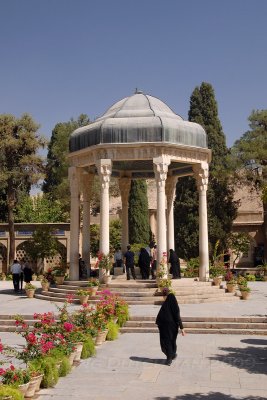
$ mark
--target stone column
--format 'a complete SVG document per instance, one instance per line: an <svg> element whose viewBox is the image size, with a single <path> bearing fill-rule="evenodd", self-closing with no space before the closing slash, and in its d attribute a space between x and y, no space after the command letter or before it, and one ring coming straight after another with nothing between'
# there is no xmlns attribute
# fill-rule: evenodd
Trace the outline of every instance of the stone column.
<svg viewBox="0 0 267 400"><path fill-rule="evenodd" d="M175 250L174 226L174 202L176 194L176 189L177 177L175 176L169 176L166 181L166 185L167 205L167 245L168 251L171 249Z"/></svg>
<svg viewBox="0 0 267 400"><path fill-rule="evenodd" d="M79 241L80 221L79 208L80 204L79 189L79 173L78 168L74 167L70 167L68 171L69 176L70 188L71 199L70 222L70 280L79 280Z"/></svg>
<svg viewBox="0 0 267 400"><path fill-rule="evenodd" d="M122 239L121 243L122 253L126 252L127 248L127 246L129 243L129 238L128 217L128 203L129 195L131 184L131 179L126 177L121 177L123 178L119 178L119 186L121 195L122 209Z"/></svg>
<svg viewBox="0 0 267 400"><path fill-rule="evenodd" d="M82 237L82 258L85 264L87 272L87 276L90 277L90 202L93 183L94 179L94 175L84 171L81 177L82 179L83 204L83 214Z"/></svg>
<svg viewBox="0 0 267 400"><path fill-rule="evenodd" d="M153 159L155 177L156 181L157 193L157 250L157 258L158 256L157 264L157 268L159 267L159 263L163 256L167 252L166 233L166 222L165 199L165 183L167 178L168 166L170 163L170 158L166 156L162 156Z"/></svg>
<svg viewBox="0 0 267 400"><path fill-rule="evenodd" d="M206 162L202 162L192 167L194 171L199 195L199 254L200 260L199 279L202 281L206 281L209 277L209 259L208 236L208 232L207 209L207 199L208 177L209 174L208 169L208 165Z"/></svg>
<svg viewBox="0 0 267 400"><path fill-rule="evenodd" d="M101 186L100 205L100 246L99 250L104 254L109 254L109 187L110 179L112 168L112 161L109 159L101 159L97 161L96 166L97 168ZM100 275L99 277L102 282L105 271L100 270Z"/></svg>

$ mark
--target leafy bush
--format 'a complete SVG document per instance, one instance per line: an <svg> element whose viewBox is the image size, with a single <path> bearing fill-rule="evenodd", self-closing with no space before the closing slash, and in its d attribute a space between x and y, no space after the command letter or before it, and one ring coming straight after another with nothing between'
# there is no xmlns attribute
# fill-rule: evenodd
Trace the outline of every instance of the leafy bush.
<svg viewBox="0 0 267 400"><path fill-rule="evenodd" d="M117 339L119 331L119 328L117 324L112 321L111 320L108 324L108 332L107 337L106 339L110 341Z"/></svg>
<svg viewBox="0 0 267 400"><path fill-rule="evenodd" d="M83 342L83 346L81 355L81 359L85 359L90 357L94 355L95 355L96 352L94 343L92 337L89 335L87 335L85 341Z"/></svg>
<svg viewBox="0 0 267 400"><path fill-rule="evenodd" d="M58 369L56 365L56 361L55 358L51 357L42 357L44 358L40 358L30 361L29 365L29 369L37 370L43 374L44 374L41 384L41 388L46 388L55 386L58 381L59 376L58 373Z"/></svg>
<svg viewBox="0 0 267 400"><path fill-rule="evenodd" d="M247 281L255 281L256 279L255 275L253 274L247 274L245 278L246 278Z"/></svg>
<svg viewBox="0 0 267 400"><path fill-rule="evenodd" d="M69 360L69 358L62 352L64 351L55 348L50 351L50 356L55 359L57 366L59 363L58 373L59 377L63 377L67 375L71 370L71 366Z"/></svg>
<svg viewBox="0 0 267 400"><path fill-rule="evenodd" d="M199 259L198 257L196 258L191 258L187 263L187 267L184 273L184 276L187 277L198 277L199 275Z"/></svg>
<svg viewBox="0 0 267 400"><path fill-rule="evenodd" d="M24 398L24 397L21 392L17 389L8 386L2 385L0 387L0 400L4 399L9 396L13 400L23 400Z"/></svg>

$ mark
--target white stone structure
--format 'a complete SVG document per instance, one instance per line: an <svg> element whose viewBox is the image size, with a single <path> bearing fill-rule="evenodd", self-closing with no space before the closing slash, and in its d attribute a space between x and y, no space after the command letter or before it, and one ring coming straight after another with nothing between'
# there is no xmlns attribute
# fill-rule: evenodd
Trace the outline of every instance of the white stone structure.
<svg viewBox="0 0 267 400"><path fill-rule="evenodd" d="M179 177L194 175L196 179L199 193L199 232L200 280L207 280L209 272L207 213L206 197L208 182L208 166L211 159L211 152L207 147L205 131L200 125L186 121L172 111L167 105L157 98L137 92L135 94L116 103L101 117L91 124L74 131L70 138L69 173L71 196L71 218L70 279L75 280L79 279L79 270L78 266L79 250L80 198L83 198L83 233L82 256L88 266L90 262L90 238L88 232L90 217L90 195L93 176L98 173L101 182L100 211L100 251L107 255L109 251L109 184L111 175L118 178L122 201L122 250L124 251L128 242L128 198L131 179L155 177L157 190L157 230L158 262L167 250L174 247L173 203L175 196L176 183ZM167 201L167 217L166 214L166 199Z"/></svg>

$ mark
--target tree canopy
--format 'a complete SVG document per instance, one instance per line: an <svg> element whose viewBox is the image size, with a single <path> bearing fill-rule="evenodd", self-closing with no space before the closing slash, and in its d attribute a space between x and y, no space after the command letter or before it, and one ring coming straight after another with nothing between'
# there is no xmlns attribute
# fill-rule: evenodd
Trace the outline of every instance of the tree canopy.
<svg viewBox="0 0 267 400"><path fill-rule="evenodd" d="M136 243L149 243L150 236L149 221L148 205L147 192L147 185L145 180L140 179L136 180L131 180L131 187L129 195L129 241L131 244Z"/></svg>
<svg viewBox="0 0 267 400"><path fill-rule="evenodd" d="M210 165L209 182L207 195L208 211L209 247L211 255L219 238L220 240L220 252L227 246L227 235L231 232L232 224L237 212L237 203L233 201L234 191L229 181L227 166L227 156L229 152L226 145L226 141L218 115L218 109L213 88L209 83L203 82L200 87L196 87L191 96L190 101L189 120L201 124L207 133L208 143L208 147L212 149L212 161ZM199 241L199 227L198 194L195 179L192 177L186 177L178 180L176 191L175 214L175 222L176 246L178 254L181 258L189 259L193 257L197 257L199 253L198 245Z"/></svg>
<svg viewBox="0 0 267 400"><path fill-rule="evenodd" d="M45 140L37 134L39 126L29 114L24 114L19 118L9 114L2 114L0 117L0 140L1 144L0 151L0 188L6 201L8 217L10 244L10 262L14 260L15 243L14 220L14 210L19 201L21 194L28 193L32 184L36 184L42 176L43 168L43 160L38 154L38 148L45 146Z"/></svg>

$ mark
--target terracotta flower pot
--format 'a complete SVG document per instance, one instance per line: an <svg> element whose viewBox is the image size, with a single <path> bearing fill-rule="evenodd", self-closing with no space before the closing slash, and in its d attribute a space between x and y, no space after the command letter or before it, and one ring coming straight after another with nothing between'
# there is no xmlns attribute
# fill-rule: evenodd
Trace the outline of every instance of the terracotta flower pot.
<svg viewBox="0 0 267 400"><path fill-rule="evenodd" d="M110 275L107 275L103 276L103 282L106 284L110 284L112 280L112 276Z"/></svg>
<svg viewBox="0 0 267 400"><path fill-rule="evenodd" d="M77 342L79 343L74 343L74 345L76 349L74 360L75 361L80 361L81 357L82 350L83 348L83 343L81 342Z"/></svg>
<svg viewBox="0 0 267 400"><path fill-rule="evenodd" d="M31 397L33 397L35 393L36 392L40 389L40 385L42 380L43 374L38 375L40 376L35 376L31 378L27 391L24 397L26 398Z"/></svg>
<svg viewBox="0 0 267 400"><path fill-rule="evenodd" d="M63 276L54 276L55 283L58 285L62 285L64 281L65 277Z"/></svg>
<svg viewBox="0 0 267 400"><path fill-rule="evenodd" d="M34 297L35 289L26 289L25 292L26 290L26 294L28 298L33 298Z"/></svg>
<svg viewBox="0 0 267 400"><path fill-rule="evenodd" d="M69 356L69 360L71 367L73 365L74 359L76 355L76 351L73 351Z"/></svg>
<svg viewBox="0 0 267 400"><path fill-rule="evenodd" d="M106 339L108 333L108 329L106 329L106 330L98 332L97 336L96 337L95 344L97 345L101 345Z"/></svg>
<svg viewBox="0 0 267 400"><path fill-rule="evenodd" d="M227 291L230 293L234 293L236 289L236 284L228 284L227 282L226 287L227 285Z"/></svg>
<svg viewBox="0 0 267 400"><path fill-rule="evenodd" d="M215 286L219 286L221 284L222 280L222 278L220 277L214 277L213 280L213 282Z"/></svg>
<svg viewBox="0 0 267 400"><path fill-rule="evenodd" d="M87 304L88 303L89 295L80 295L78 296L81 304L85 304L85 303Z"/></svg>
<svg viewBox="0 0 267 400"><path fill-rule="evenodd" d="M90 296L96 296L98 290L98 286L93 286L91 287L90 287L87 289Z"/></svg>
<svg viewBox="0 0 267 400"><path fill-rule="evenodd" d="M42 287L43 292L44 291L48 291L50 286L50 283L41 283Z"/></svg>
<svg viewBox="0 0 267 400"><path fill-rule="evenodd" d="M29 381L28 383L22 384L18 386L18 390L24 395L24 398L26 394L30 383Z"/></svg>
<svg viewBox="0 0 267 400"><path fill-rule="evenodd" d="M241 295L243 300L247 300L249 298L250 294L250 292L244 291L241 290L240 293L241 291Z"/></svg>

